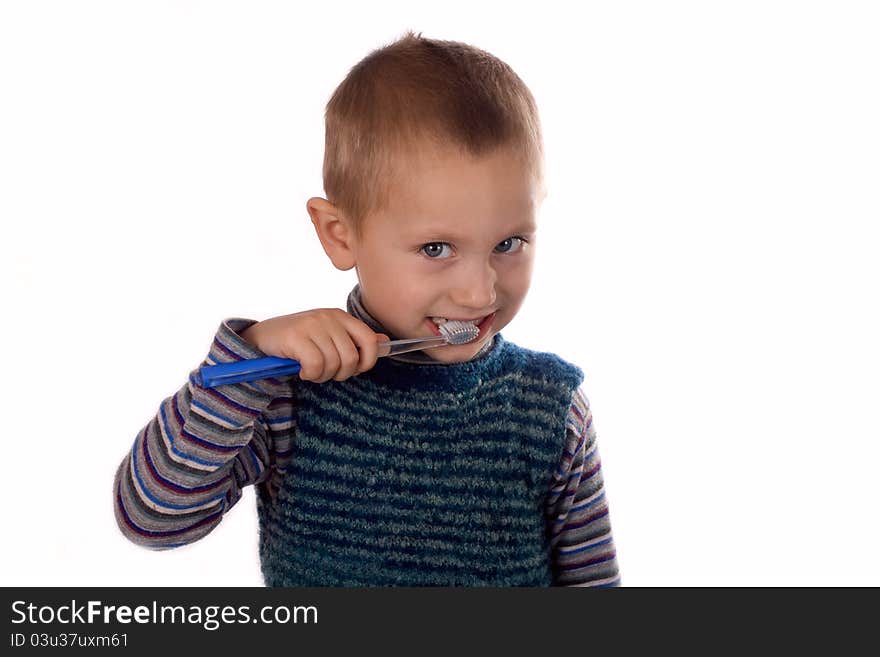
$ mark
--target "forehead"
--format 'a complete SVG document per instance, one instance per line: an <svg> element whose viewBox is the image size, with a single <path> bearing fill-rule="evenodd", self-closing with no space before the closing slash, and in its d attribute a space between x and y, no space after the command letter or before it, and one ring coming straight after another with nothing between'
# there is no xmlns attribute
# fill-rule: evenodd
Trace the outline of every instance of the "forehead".
<svg viewBox="0 0 880 657"><path fill-rule="evenodd" d="M450 149L423 152L400 160L395 168L397 173L389 188L388 202L383 215L400 229L422 230L428 227L452 226L474 226L485 224L521 224L532 221L541 199L541 187L530 167L506 149L499 149L485 156L476 157Z"/></svg>

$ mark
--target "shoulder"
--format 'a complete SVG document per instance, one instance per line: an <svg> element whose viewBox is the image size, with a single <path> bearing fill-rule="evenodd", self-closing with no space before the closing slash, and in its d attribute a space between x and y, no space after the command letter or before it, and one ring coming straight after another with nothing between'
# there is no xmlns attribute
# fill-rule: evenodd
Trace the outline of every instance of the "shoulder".
<svg viewBox="0 0 880 657"><path fill-rule="evenodd" d="M559 384L564 386L574 393L582 383L584 378L583 371L576 365L567 361L556 354L551 352L537 351L526 348L505 340L503 346L508 366L519 370L530 378L541 380L553 384Z"/></svg>
<svg viewBox="0 0 880 657"><path fill-rule="evenodd" d="M590 407L590 403L582 387L578 387L574 392L568 414L567 421L567 427L570 438L576 444L581 443L583 437L587 436L593 432L592 425L592 413Z"/></svg>

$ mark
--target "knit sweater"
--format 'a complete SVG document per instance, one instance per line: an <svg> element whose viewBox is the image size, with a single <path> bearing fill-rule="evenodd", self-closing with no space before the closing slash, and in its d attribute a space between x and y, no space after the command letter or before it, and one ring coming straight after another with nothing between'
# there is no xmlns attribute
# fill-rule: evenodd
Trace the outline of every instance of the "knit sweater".
<svg viewBox="0 0 880 657"><path fill-rule="evenodd" d="M620 584L591 412L574 370L555 356L525 351L498 337L470 363L451 365L386 358L369 372L340 383L309 384L291 376L203 389L194 369L183 389L163 401L156 416L139 432L115 479L115 514L121 531L133 542L155 548L172 548L205 537L238 500L245 485L257 485L261 531L260 550L266 584L392 585L397 584L479 585L538 584L605 586ZM239 336L254 321L234 318L222 322L204 365L263 356ZM529 423L522 411L535 401L534 386L549 400ZM349 311L374 325L372 320L349 299ZM346 569L346 560L370 568ZM467 562L475 553L488 558ZM357 416L341 416L357 407ZM433 412L434 423L422 421Z"/></svg>
<svg viewBox="0 0 880 657"><path fill-rule="evenodd" d="M302 383L296 389L297 433L293 459L276 497L260 503L262 567L267 584L287 586L476 585L507 586L551 585L548 538L541 507L565 443L565 415L582 374L554 356L526 351L498 337L494 349L470 362L453 365L415 365L382 359L369 373L340 382Z"/></svg>

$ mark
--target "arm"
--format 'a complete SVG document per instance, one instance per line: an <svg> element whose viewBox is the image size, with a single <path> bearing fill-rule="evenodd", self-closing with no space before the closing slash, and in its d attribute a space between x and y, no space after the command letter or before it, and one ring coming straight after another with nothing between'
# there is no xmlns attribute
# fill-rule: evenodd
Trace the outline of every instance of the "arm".
<svg viewBox="0 0 880 657"><path fill-rule="evenodd" d="M588 401L580 389L575 392L567 421L567 442L559 467L554 476L546 508L550 538L554 585L563 586L620 586L620 578L596 440L596 434Z"/></svg>
<svg viewBox="0 0 880 657"><path fill-rule="evenodd" d="M118 468L114 483L114 506L117 523L123 534L135 543L153 548L170 548L193 542L205 536L217 526L226 512L239 500L243 486L265 482L271 490L274 479L289 459L292 406L290 391L280 380L270 379L206 389L198 385L197 370L191 373L188 382L174 395L163 401L155 417L139 432L133 446ZM264 356L262 352L245 341L239 334L255 322L232 318L220 326L204 365Z"/></svg>

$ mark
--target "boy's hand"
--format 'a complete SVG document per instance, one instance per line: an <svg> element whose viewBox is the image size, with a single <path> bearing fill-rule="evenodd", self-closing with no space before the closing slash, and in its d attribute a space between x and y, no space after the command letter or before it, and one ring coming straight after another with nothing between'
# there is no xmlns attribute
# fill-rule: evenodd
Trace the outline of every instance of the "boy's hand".
<svg viewBox="0 0 880 657"><path fill-rule="evenodd" d="M389 340L388 336L375 333L369 326L340 309L329 308L312 310L273 318L251 325L240 336L269 356L296 359L301 364L300 379L323 383L330 379L341 381L369 370L374 366L378 357L378 343Z"/></svg>

